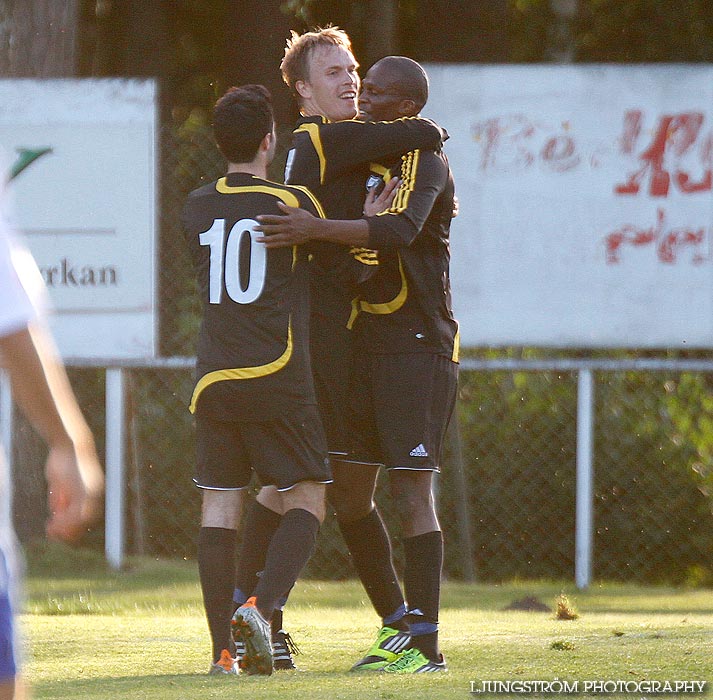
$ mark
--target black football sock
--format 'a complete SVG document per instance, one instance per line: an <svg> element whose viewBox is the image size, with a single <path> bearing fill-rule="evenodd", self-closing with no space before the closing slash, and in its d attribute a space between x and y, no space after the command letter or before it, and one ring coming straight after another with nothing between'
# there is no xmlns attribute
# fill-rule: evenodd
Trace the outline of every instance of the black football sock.
<svg viewBox="0 0 713 700"><path fill-rule="evenodd" d="M384 624L396 629L407 630L408 626L403 614L405 610L404 599L393 564L391 543L388 533L376 507L366 516L358 520L346 523L339 522L339 526L352 558L357 573L376 612L382 619Z"/></svg>
<svg viewBox="0 0 713 700"><path fill-rule="evenodd" d="M404 539L405 564L404 577L404 585L408 607L408 619L412 636L411 646L418 648L429 660L438 661L440 656L438 645L438 623L440 600L441 573L443 560L443 537L439 530Z"/></svg>
<svg viewBox="0 0 713 700"><path fill-rule="evenodd" d="M283 611L278 608L273 611L271 623L271 632L273 636L282 630L283 620Z"/></svg>
<svg viewBox="0 0 713 700"><path fill-rule="evenodd" d="M273 636L283 630L283 612L292 588L286 594L282 595L276 604L271 622L271 629Z"/></svg>
<svg viewBox="0 0 713 700"><path fill-rule="evenodd" d="M253 593L259 580L259 575L264 568L267 551L273 536L280 524L281 515L262 505L254 499L250 505L244 524L242 541L239 549L238 560L238 566L233 599L235 603L239 605L245 602Z"/></svg>
<svg viewBox="0 0 713 700"><path fill-rule="evenodd" d="M198 561L199 575L208 625L212 643L213 660L218 662L222 649L228 649L234 656L234 645L232 640L230 621L233 610L232 595L235 578L235 567L237 534L236 530L220 528L202 527L199 532L198 551Z"/></svg>
<svg viewBox="0 0 713 700"><path fill-rule="evenodd" d="M259 579L255 592L258 610L266 620L270 620L281 598L294 584L313 552L315 547L320 524L318 519L311 513L303 509L295 508L287 511L281 518L281 522L270 543L263 572Z"/></svg>

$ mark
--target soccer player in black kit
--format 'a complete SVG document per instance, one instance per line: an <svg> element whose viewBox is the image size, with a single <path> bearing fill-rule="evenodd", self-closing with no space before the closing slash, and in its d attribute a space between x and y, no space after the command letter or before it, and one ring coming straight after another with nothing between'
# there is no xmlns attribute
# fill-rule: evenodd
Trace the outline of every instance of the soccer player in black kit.
<svg viewBox="0 0 713 700"><path fill-rule="evenodd" d="M409 609L404 617L384 621L378 640L354 670L380 670L397 673L420 673L446 670L445 661L438 647L438 620L443 543L433 498L432 475L438 471L442 442L455 403L458 354L458 326L451 309L449 273L449 230L454 208L454 187L446 156L439 150L414 150L399 157L371 162L372 176L363 180L363 187L391 179L400 183L391 207L380 214L356 220L317 220L308 213L282 206L285 217L258 216L269 248L311 240L328 241L378 250L379 265L375 274L361 284L349 324L353 328L355 349L349 392L351 442L343 461L354 469L348 508L353 535L350 550L377 612L388 601L398 601L389 577L374 578L368 562L375 560L370 530L375 519L373 496L379 464L388 468L392 495L402 523L405 554L404 590ZM359 105L365 119L394 119L417 114L428 99L428 80L420 65L405 57L385 57L366 73ZM336 141L341 123L326 125Z"/></svg>
<svg viewBox="0 0 713 700"><path fill-rule="evenodd" d="M183 223L197 275L203 313L197 352L197 379L190 406L196 417L197 461L195 484L201 489L203 503L198 555L199 573L213 649L212 674L234 674L239 671L231 636L232 595L235 582L236 533L245 489L254 470L262 483L274 486L280 517L264 557L264 570L248 599L236 610L232 623L246 645L240 667L248 673L271 674L273 669L270 620L279 598L290 589L312 552L325 509L324 486L331 478L327 461L325 439L316 406L308 344L309 290L306 252L294 246L272 251L256 240L256 215L279 212L278 203L303 207L317 217L323 215L318 201L304 188L287 186L266 180L267 168L274 155L276 140L270 96L262 85L231 88L214 106L215 141L230 165L225 176L190 193L184 209Z"/></svg>
<svg viewBox="0 0 713 700"><path fill-rule="evenodd" d="M394 157L412 148L438 148L444 132L429 120L412 117L399 118L388 123L355 121L360 80L348 35L334 27L291 36L281 66L283 78L295 95L302 113L293 134L293 146L287 158L286 182L307 186L319 199L330 218L351 218L361 216L372 159ZM358 284L374 273L378 262L374 251L362 246L347 247L321 240L314 245L310 269L311 299L310 341L318 404L326 434L334 479L328 496L337 513L338 522L362 580L390 638L380 632L378 644L388 645L378 663L396 659L396 652L411 639L407 634L399 634L391 625L405 628L403 597L391 559L391 546L383 523L376 509L364 514L360 497L356 513L352 507L354 496L368 490L367 499L370 503L371 491L361 472L343 461L349 448L350 431L345 420L351 400L348 383L352 365L353 339L348 325ZM267 488L262 490L250 510L248 522L254 534L241 550L241 560L255 560L254 572L259 570L259 558L252 553L261 538L267 538L277 521ZM234 599L239 602L245 598L244 588L254 585L248 570L240 571ZM362 551L364 541L369 542L369 552ZM280 609L272 617L281 621Z"/></svg>

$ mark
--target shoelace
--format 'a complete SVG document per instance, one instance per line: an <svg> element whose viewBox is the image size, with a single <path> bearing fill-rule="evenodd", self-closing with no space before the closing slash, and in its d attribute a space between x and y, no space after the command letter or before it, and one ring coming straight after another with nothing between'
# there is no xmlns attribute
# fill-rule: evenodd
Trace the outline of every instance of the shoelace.
<svg viewBox="0 0 713 700"><path fill-rule="evenodd" d="M301 654L301 652L297 646L292 639L289 633L280 632L282 633L278 633L277 638L274 644L284 644L287 650L290 654L295 655Z"/></svg>
<svg viewBox="0 0 713 700"><path fill-rule="evenodd" d="M405 651L402 656L391 663L390 666L395 670L400 670L408 666L412 661L415 656L419 653L417 649L413 648Z"/></svg>

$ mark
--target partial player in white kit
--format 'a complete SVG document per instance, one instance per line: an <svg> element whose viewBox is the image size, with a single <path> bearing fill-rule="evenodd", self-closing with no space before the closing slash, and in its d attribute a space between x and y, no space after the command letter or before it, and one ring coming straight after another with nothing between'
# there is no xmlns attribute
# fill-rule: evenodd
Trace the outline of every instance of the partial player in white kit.
<svg viewBox="0 0 713 700"><path fill-rule="evenodd" d="M14 397L30 422L47 444L49 451L45 466L48 485L50 516L46 530L50 537L71 542L77 540L100 512L103 476L97 457L94 440L77 404L64 369L38 311L39 301L44 292L40 274L30 254L19 242L6 221L4 199L0 191L0 365L9 375ZM18 700L23 695L18 678L17 644L14 624L16 576L15 540L10 509L11 478L3 455L0 451L0 700Z"/></svg>

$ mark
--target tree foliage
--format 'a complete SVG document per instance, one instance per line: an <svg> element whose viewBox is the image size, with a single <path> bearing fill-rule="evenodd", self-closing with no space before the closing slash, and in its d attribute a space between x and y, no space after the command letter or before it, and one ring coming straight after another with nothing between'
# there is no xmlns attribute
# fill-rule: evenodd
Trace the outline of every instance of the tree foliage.
<svg viewBox="0 0 713 700"><path fill-rule="evenodd" d="M600 0L578 0L576 12L569 27L574 50L573 61L578 62L606 62L625 63L648 62L697 62L710 61L713 56L713 4L696 0ZM535 62L546 60L553 36L550 30L555 19L551 0L511 0L510 6L513 22L512 61Z"/></svg>

